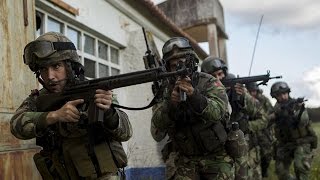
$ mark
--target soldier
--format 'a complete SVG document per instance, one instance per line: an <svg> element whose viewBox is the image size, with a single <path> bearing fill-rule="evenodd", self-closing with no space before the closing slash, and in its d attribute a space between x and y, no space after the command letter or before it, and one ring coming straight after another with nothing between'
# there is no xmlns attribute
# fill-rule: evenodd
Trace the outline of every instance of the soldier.
<svg viewBox="0 0 320 180"><path fill-rule="evenodd" d="M262 179L261 175L260 160L260 156L259 147L257 143L256 134L258 132L267 126L267 117L258 101L253 98L246 90L241 84L237 84L233 87L227 87L227 92L232 109L230 120L232 122L238 122L240 128L244 133L248 144L241 145L243 147L239 149L243 152L233 157L235 160L235 174L236 172L235 179L239 180L246 179ZM236 78L233 74L227 72L227 67L222 59L212 57L207 57L203 62L201 66L201 71L212 75L222 80L225 78ZM234 154L231 149L228 154Z"/></svg>
<svg viewBox="0 0 320 180"><path fill-rule="evenodd" d="M37 98L43 94L58 93L63 91L65 87L72 87L75 82L84 81L84 72L83 67L80 63L78 54L74 45L67 37L62 34L54 32L49 32L42 35L35 40L26 45L24 52L24 63L35 73L38 80L44 87L40 91L35 90L27 97L16 111L11 120L11 131L14 136L23 140L35 138L38 145L43 148L40 152L34 155L34 161L43 179L114 179L118 177L117 173L119 168L126 166L127 158L122 146L121 141L127 141L132 135L132 130L126 114L118 109L112 107L110 103L116 103L116 100L111 90L106 91L101 89L96 90L94 98L94 102L98 108L104 111L104 116L102 122L96 123L91 130L91 134L85 129L79 127L78 123L82 115L77 108L85 101L82 99L78 99L67 102L61 107L57 107L57 110L46 112L38 112L36 106Z"/></svg>
<svg viewBox="0 0 320 180"><path fill-rule="evenodd" d="M268 168L272 159L273 152L273 148L272 148L275 141L274 135L273 126L268 126L268 127L258 132L257 136L259 147L260 145L261 163L262 177L267 179L268 175ZM273 111L273 107L270 101L267 97L263 95L263 93L261 89L259 89L258 84L255 82L251 83L246 84L246 87L251 96L258 100L267 114L271 114Z"/></svg>
<svg viewBox="0 0 320 180"><path fill-rule="evenodd" d="M164 45L162 50L163 54L163 60L168 71L174 71L183 66L192 69L192 73L184 77L178 77L171 79L164 92L163 101L153 107L152 127L160 132L166 132L169 138L168 142L163 149L162 153L166 166L166 179L234 179L234 171L233 160L226 152L224 145L227 138L225 116L229 116L227 108L228 101L224 88L219 81L210 75L196 71L197 64L199 60L188 40L182 37L174 37L167 41ZM156 136L156 131L152 130L153 136L158 141L162 139ZM186 95L186 100L180 97Z"/></svg>
<svg viewBox="0 0 320 180"><path fill-rule="evenodd" d="M277 140L276 149L276 173L279 180L297 179L302 180L307 180L310 172L312 157L312 149L317 148L317 137L311 125L311 120L309 119L307 111L305 107L303 98L294 99L289 96L290 89L287 83L281 81L273 84L271 88L271 96L277 100L277 102L274 107L274 112L271 116L275 124L275 135ZM295 178L290 173L290 167L293 161L294 166Z"/></svg>

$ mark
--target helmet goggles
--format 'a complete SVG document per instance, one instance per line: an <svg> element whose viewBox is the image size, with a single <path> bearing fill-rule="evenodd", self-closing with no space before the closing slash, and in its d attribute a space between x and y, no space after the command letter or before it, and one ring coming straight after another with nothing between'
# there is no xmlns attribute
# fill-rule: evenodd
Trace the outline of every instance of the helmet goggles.
<svg viewBox="0 0 320 180"><path fill-rule="evenodd" d="M223 69L224 65L225 66L220 60L216 59L214 61L213 59L212 65L213 65L215 69Z"/></svg>
<svg viewBox="0 0 320 180"><path fill-rule="evenodd" d="M281 83L275 84L274 91L276 91L287 90L288 88L287 84L285 83L279 82Z"/></svg>
<svg viewBox="0 0 320 180"><path fill-rule="evenodd" d="M77 50L72 42L61 42L41 41L33 41L26 45L26 46L24 49L24 53L23 57L24 59L24 63L27 65L33 64L34 62L34 55L40 59L43 58L47 57L58 51L67 50Z"/></svg>
<svg viewBox="0 0 320 180"><path fill-rule="evenodd" d="M184 49L188 48L192 49L192 48L188 39L181 37L176 37L172 38L165 43L163 47L162 52L164 54L166 54L170 52L176 47L180 49Z"/></svg>
<svg viewBox="0 0 320 180"><path fill-rule="evenodd" d="M282 82L278 82L274 84L271 88L271 96L273 97L279 95L279 94L288 92L289 94L290 90L290 89L288 85L286 84L288 83Z"/></svg>

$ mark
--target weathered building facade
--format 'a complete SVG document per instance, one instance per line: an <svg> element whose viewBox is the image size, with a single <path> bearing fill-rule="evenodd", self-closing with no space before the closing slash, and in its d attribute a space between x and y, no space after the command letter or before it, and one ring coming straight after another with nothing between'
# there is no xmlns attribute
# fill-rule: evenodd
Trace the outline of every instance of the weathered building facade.
<svg viewBox="0 0 320 180"><path fill-rule="evenodd" d="M158 5L173 22L187 33L191 35L197 42L208 42L210 55L221 58L227 62L227 58L226 41L228 37L225 29L224 14L223 8L219 0L170 0L162 3Z"/></svg>
<svg viewBox="0 0 320 180"><path fill-rule="evenodd" d="M0 17L1 21L0 28L0 80L4 83L0 83L0 179L16 179L20 180L41 179L33 162L33 155L41 149L35 145L35 140L18 140L10 133L10 119L15 110L30 93L31 89L40 88L35 76L23 62L22 58L24 46L41 34L51 31L58 31L69 37L76 46L82 62L86 69L86 76L90 78L97 78L141 70L145 68L142 58L146 50L145 42L142 31L142 27L146 28L150 47L153 51L160 50L165 41L174 36L184 36L189 39L201 59L207 56L204 50L199 47L195 38L185 32L177 26L156 6L149 0L53 0L14 1L10 0L1 0L0 7ZM163 175L163 166L159 152L161 144L156 143L151 137L150 130L151 109L140 111L126 111L133 126L133 138L124 144L129 158L129 165L126 170L128 179L139 176L149 177L159 173ZM120 104L135 107L140 107L146 105L152 100L151 83L127 87L115 90Z"/></svg>

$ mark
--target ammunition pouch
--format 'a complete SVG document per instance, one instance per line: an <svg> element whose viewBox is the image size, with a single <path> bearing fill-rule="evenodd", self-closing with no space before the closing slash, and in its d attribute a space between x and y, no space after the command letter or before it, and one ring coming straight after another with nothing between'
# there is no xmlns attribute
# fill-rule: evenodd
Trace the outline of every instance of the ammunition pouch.
<svg viewBox="0 0 320 180"><path fill-rule="evenodd" d="M111 152L113 156L115 163L118 168L123 168L127 166L128 162L127 156L123 148L122 143L117 141L111 140L110 140L109 144Z"/></svg>
<svg viewBox="0 0 320 180"><path fill-rule="evenodd" d="M40 153L36 153L33 157L35 164L39 172L43 179L50 180L56 180L65 179L69 179L69 177L66 171L65 170L63 165L59 159L60 156L59 156L57 152L51 153L44 153L42 150Z"/></svg>
<svg viewBox="0 0 320 180"><path fill-rule="evenodd" d="M109 146L112 157L117 168L123 168L127 166L128 161L127 156L123 148L122 143L111 138L107 138L105 137L110 137L110 134L104 130L101 126L97 125L95 128L95 134L94 132L95 140L94 144L96 145L102 143L104 144L105 142Z"/></svg>
<svg viewBox="0 0 320 180"><path fill-rule="evenodd" d="M49 127L43 135L44 136L36 137L36 145L40 146L44 149L43 150L50 152L50 151L54 151L55 149L59 149L61 146L61 141L60 137L57 133L56 127L52 125L52 126Z"/></svg>
<svg viewBox="0 0 320 180"><path fill-rule="evenodd" d="M259 145L258 142L258 140L257 135L253 134L254 133L250 133L249 136L249 150L250 150L255 147Z"/></svg>
<svg viewBox="0 0 320 180"><path fill-rule="evenodd" d="M224 127L221 122L217 122L213 124L213 126L209 129L207 130L203 129L199 129L199 131L195 131L199 133L200 141L204 149L208 152L213 152L222 148L220 147L223 146L225 143L227 139L227 133Z"/></svg>
<svg viewBox="0 0 320 180"><path fill-rule="evenodd" d="M318 144L318 141L316 139L310 143L311 145L311 149L316 149Z"/></svg>
<svg viewBox="0 0 320 180"><path fill-rule="evenodd" d="M169 141L169 142L165 144L165 145L161 151L163 161L166 162L166 161L169 157L169 154L174 151L173 145L172 141Z"/></svg>
<svg viewBox="0 0 320 180"><path fill-rule="evenodd" d="M243 114L240 118L235 121L239 123L239 124L240 131L241 129L244 134L248 134L249 132L249 128L248 130L249 124L249 118L248 116Z"/></svg>
<svg viewBox="0 0 320 180"><path fill-rule="evenodd" d="M309 136L313 137L312 138L311 143L310 141L311 147L312 149L316 149L318 145L318 138L315 132L312 128L311 124L310 123L307 127L308 132Z"/></svg>
<svg viewBox="0 0 320 180"><path fill-rule="evenodd" d="M200 123L180 129L176 132L174 136L174 140L175 144L181 153L185 155L202 155L212 153L219 151L223 148L225 143L227 139L227 134L225 129L221 122L217 122L213 123L207 122L206 124Z"/></svg>

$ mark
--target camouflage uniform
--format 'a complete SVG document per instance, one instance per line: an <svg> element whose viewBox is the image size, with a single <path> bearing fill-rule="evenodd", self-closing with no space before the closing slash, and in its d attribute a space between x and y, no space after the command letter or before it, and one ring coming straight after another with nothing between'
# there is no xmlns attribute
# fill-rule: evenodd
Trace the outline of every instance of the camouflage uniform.
<svg viewBox="0 0 320 180"><path fill-rule="evenodd" d="M38 153L34 155L34 161L40 173L44 179L95 179L97 178L96 166L98 166L102 174L98 179L113 179L117 178L118 167L124 167L127 162L126 155L121 144L122 141L127 141L132 135L132 128L127 116L124 112L112 107L105 113L101 124L95 124L94 141L89 143L88 130L79 127L78 123L64 122L60 122L47 126L46 119L49 112L38 112L36 104L38 96L50 93L45 89L33 90L30 96L26 98L14 114L10 122L12 134L16 137L23 140L36 138L37 145L41 145L43 149ZM42 47L35 45L33 47L31 43L41 43L45 44L59 42L54 45L60 46L59 50L54 51L47 56L34 58L44 52L39 50L37 54L30 49L25 48L24 59L26 64L40 77L39 63L48 63L64 61L66 64L71 63L65 67L68 73L79 63L75 48L69 50L71 41L61 33L49 32L39 37L37 40L30 43L34 50L38 49ZM88 154L88 144L92 143L96 162ZM115 128L111 128L110 122L118 122L115 126ZM71 76L67 73L68 83ZM113 98L113 103L117 103L117 99ZM44 82L39 80L40 84ZM28 57L28 54L33 56Z"/></svg>
<svg viewBox="0 0 320 180"><path fill-rule="evenodd" d="M244 90L240 85L236 85L233 87L228 87L227 92L228 92L229 100L232 110L230 119L232 124L232 131L231 128L228 135L228 139L233 139L238 143L233 143L229 144L230 141L227 141L226 146L228 154L232 156L235 161L235 179L240 180L249 178L249 175L253 179L259 179L260 175L260 166L258 165L259 159L259 153L257 143L258 142L252 143L256 138L255 133L260 130L266 127L267 122L266 117L262 109L257 101L251 96L246 92L240 92ZM211 74L220 79L224 82L223 79L230 79L237 78L232 74L227 72L228 68L222 59L210 56L203 61L201 67L201 71L206 73ZM232 138L234 133L233 128L235 124L238 124L241 130L236 138ZM245 138L239 138L243 136L243 132L245 134ZM250 152L248 153L249 146L250 144Z"/></svg>
<svg viewBox="0 0 320 180"><path fill-rule="evenodd" d="M237 110L233 108L230 120L233 122L239 122L240 128L244 133L246 137L248 145L249 150L247 154L241 157L235 158L236 170L236 179L242 180L243 179L261 179L260 155L260 149L257 143L257 132L263 129L267 126L267 120L266 115L258 101L252 97L249 93L245 92L243 96L244 100L244 106Z"/></svg>
<svg viewBox="0 0 320 180"><path fill-rule="evenodd" d="M257 136L260 148L261 159L261 163L262 177L268 177L268 168L270 163L272 159L273 151L273 147L275 140L273 126L269 125L269 123L268 122L268 127L260 131L259 131ZM267 114L271 114L273 111L273 107L269 99L261 93L257 93L257 98L262 106L262 107L266 113Z"/></svg>
<svg viewBox="0 0 320 180"><path fill-rule="evenodd" d="M203 178L208 179L234 179L234 168L232 158L226 154L224 147L224 143L227 137L224 126L227 122L225 117L228 113L228 101L224 88L221 83L211 76L203 73L195 72L192 79L192 84L195 89L195 94L187 99L187 109L182 110L188 114L182 118L179 115L181 111L177 108L171 105L169 97L173 88L168 87L164 96L164 100L158 104L153 109L153 114L152 121L153 127L162 132L166 132L169 136L169 140L163 150L163 158L166 164L166 179L199 179ZM201 108L199 113L199 107L194 107L200 99L205 99L205 106Z"/></svg>
<svg viewBox="0 0 320 180"><path fill-rule="evenodd" d="M316 147L317 137L311 126L311 122L309 119L308 114L306 109L302 108L302 106L297 104L293 107L292 112L293 114L290 113L291 110L281 108L281 104L277 103L274 107L275 115L275 135L277 139L276 152L276 172L279 179L280 180L296 179L290 174L290 166L293 161L294 163L294 171L297 179L303 180L307 180L310 172L312 157L312 149ZM294 101L290 97L288 101Z"/></svg>

